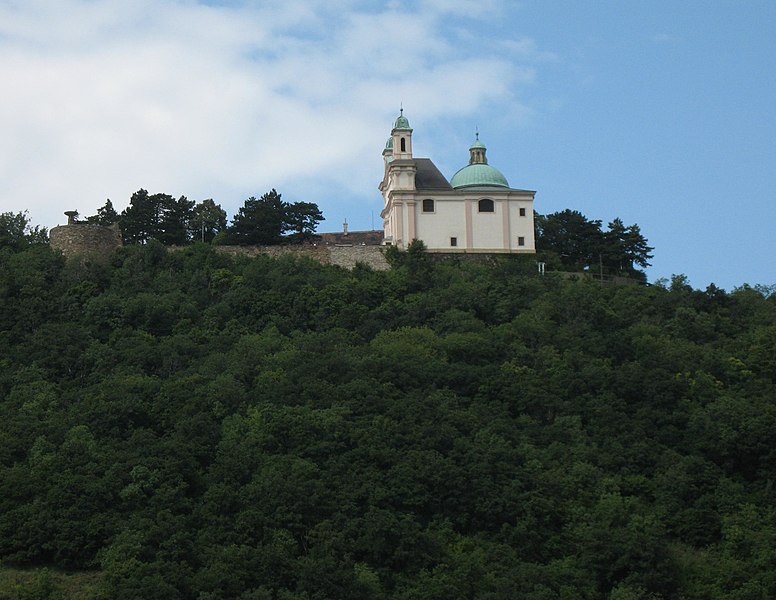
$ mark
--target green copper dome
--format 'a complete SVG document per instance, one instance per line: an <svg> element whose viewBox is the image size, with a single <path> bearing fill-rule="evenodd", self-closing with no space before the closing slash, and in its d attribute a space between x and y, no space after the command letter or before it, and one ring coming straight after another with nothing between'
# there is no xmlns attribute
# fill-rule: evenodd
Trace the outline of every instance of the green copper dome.
<svg viewBox="0 0 776 600"><path fill-rule="evenodd" d="M394 125L394 129L407 130L411 130L410 125L408 120L403 114L403 107L400 111L400 115L397 118Z"/></svg>
<svg viewBox="0 0 776 600"><path fill-rule="evenodd" d="M470 156L469 164L458 171L451 179L451 186L454 188L477 187L498 187L509 188L508 182L501 172L489 165L486 156L486 147L479 139L479 133L476 131L476 139L469 148Z"/></svg>
<svg viewBox="0 0 776 600"><path fill-rule="evenodd" d="M385 145L385 149L392 149L393 147L393 138L391 137L389 137Z"/></svg>
<svg viewBox="0 0 776 600"><path fill-rule="evenodd" d="M453 188L476 187L501 187L508 188L509 184L503 174L495 168L487 164L481 163L477 163L467 165L454 174L450 183Z"/></svg>

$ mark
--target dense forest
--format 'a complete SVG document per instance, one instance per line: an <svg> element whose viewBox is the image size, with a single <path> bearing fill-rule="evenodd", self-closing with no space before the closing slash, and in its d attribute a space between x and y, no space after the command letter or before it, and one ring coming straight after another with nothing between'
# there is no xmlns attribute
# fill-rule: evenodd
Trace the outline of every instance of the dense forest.
<svg viewBox="0 0 776 600"><path fill-rule="evenodd" d="M506 257L487 263L460 261L431 262L421 248L388 254L394 269L379 273L361 265L352 271L293 257L230 257L201 242L173 252L157 241L123 247L105 264L68 261L48 247L35 229L18 239L0 239L0 557L4 598L358 600L363 599L759 599L776 598L776 298L769 287L694 290L682 275L657 286L610 285L538 274L533 257ZM76 592L64 590L66 576L89 582Z"/></svg>

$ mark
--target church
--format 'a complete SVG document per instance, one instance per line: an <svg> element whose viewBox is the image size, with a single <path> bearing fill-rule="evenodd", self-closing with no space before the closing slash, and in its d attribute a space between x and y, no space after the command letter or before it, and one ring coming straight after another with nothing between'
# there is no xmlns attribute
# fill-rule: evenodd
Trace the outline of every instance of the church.
<svg viewBox="0 0 776 600"><path fill-rule="evenodd" d="M480 141L478 133L469 150L469 164L457 171L449 182L429 158L414 157L412 151L412 130L402 108L383 151L384 165L384 177L379 186L383 196L384 207L381 213L384 226L384 244L406 249L413 240L422 240L430 252L503 253L535 253L533 202L535 192L510 187L505 177L499 170L488 164L485 145Z"/></svg>

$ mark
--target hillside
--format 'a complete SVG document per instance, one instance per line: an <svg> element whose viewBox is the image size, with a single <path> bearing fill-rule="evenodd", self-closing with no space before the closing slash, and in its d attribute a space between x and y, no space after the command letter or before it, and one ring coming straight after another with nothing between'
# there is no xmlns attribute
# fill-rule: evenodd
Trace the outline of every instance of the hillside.
<svg viewBox="0 0 776 600"><path fill-rule="evenodd" d="M0 251L0 560L6 569L47 569L34 597L64 597L52 572L99 574L104 598L396 599L504 598L543 599L776 598L776 491L776 298L755 289L693 291L679 276L668 287L602 285L537 275L532 258L509 257L491 263L429 262L421 252L393 256L394 270L379 272L360 265L351 271L301 258L227 256L203 244L172 252L155 242L121 248L107 265L68 262L45 246Z"/></svg>

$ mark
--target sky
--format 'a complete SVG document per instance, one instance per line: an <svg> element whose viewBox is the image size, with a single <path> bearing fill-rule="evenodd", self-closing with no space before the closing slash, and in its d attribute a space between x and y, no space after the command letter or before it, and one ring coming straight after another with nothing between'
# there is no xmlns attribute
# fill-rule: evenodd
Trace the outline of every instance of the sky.
<svg viewBox="0 0 776 600"><path fill-rule="evenodd" d="M491 164L504 173L513 188L536 190L535 208L541 215L572 208L605 225L616 217L639 226L655 252L647 273L650 282L683 273L697 289L776 283L776 3L772 0L592 0L418 0L414 1L304 0L261 1L127 0L0 0L0 212L27 211L32 224L50 228L66 222L65 209L91 215L109 199L120 212L138 188L199 201L212 197L232 217L247 198L276 188L287 202L315 201L326 216L318 231L340 231L346 219L350 230L380 228L382 150L401 106L413 127L413 153L431 158L448 178L468 162L468 148L477 129Z"/></svg>

